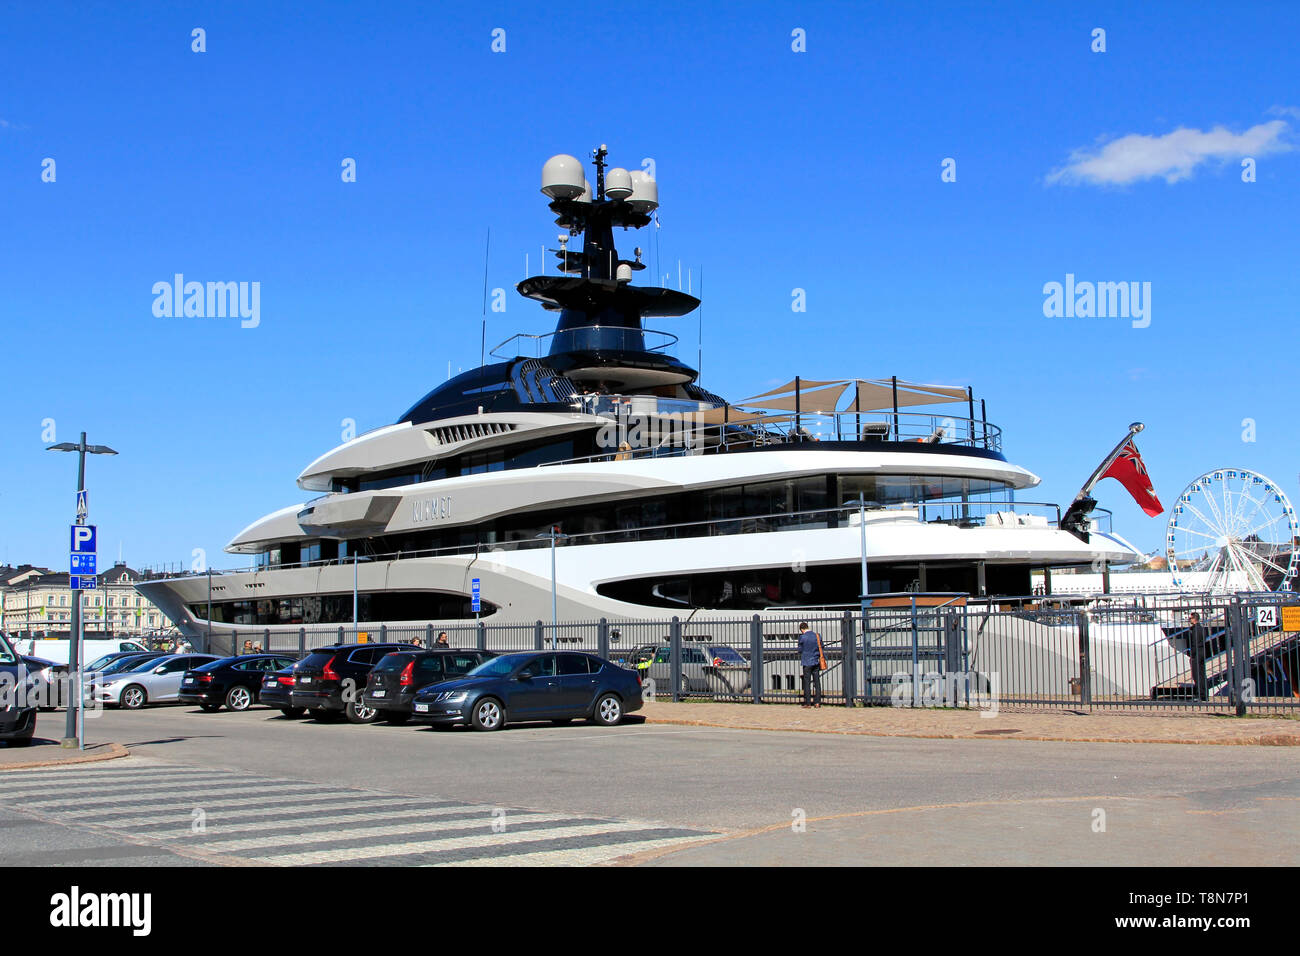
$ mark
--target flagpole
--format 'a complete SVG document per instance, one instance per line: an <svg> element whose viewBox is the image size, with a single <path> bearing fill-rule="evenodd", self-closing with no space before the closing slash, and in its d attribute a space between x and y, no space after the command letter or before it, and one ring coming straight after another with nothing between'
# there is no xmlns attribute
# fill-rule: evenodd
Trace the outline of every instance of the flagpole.
<svg viewBox="0 0 1300 956"><path fill-rule="evenodd" d="M1123 449L1132 439L1138 433L1144 430L1144 424L1140 422L1130 424L1128 433L1115 447L1112 451L1095 470L1075 498L1075 502L1085 499L1104 473L1117 458Z"/></svg>

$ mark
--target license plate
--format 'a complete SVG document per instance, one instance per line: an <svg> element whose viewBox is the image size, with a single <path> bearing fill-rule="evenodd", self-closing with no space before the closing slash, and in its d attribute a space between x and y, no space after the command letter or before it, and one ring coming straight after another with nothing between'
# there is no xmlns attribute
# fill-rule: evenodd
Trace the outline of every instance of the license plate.
<svg viewBox="0 0 1300 956"><path fill-rule="evenodd" d="M371 690L371 696L376 697L384 697L386 694L386 690L382 689Z"/></svg>
<svg viewBox="0 0 1300 956"><path fill-rule="evenodd" d="M309 684L313 681L311 677L298 677L298 683L304 685Z"/></svg>
<svg viewBox="0 0 1300 956"><path fill-rule="evenodd" d="M429 705L425 704L415 704L415 710L419 712L427 712L429 709Z"/></svg>

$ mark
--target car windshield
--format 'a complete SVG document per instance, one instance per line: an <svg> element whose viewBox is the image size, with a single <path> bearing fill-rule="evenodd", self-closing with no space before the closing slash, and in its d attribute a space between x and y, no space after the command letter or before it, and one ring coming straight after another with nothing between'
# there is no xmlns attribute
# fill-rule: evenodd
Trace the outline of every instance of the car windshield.
<svg viewBox="0 0 1300 956"><path fill-rule="evenodd" d="M517 655L506 655L486 661L469 671L465 676L470 677L502 677L507 676L511 673L521 664L532 658L530 655Z"/></svg>
<svg viewBox="0 0 1300 956"><path fill-rule="evenodd" d="M150 669L170 659L165 657L163 658L150 658L138 663L134 666L127 668L127 672L134 673L142 672Z"/></svg>
<svg viewBox="0 0 1300 956"><path fill-rule="evenodd" d="M89 664L86 669L92 671L101 671L108 665L119 659L115 654L108 654L97 659Z"/></svg>
<svg viewBox="0 0 1300 956"><path fill-rule="evenodd" d="M17 656L8 640L7 636L0 632L0 663L7 664L13 664L17 662Z"/></svg>
<svg viewBox="0 0 1300 956"><path fill-rule="evenodd" d="M99 670L105 674L117 673L132 669L144 661L156 659L150 656L131 655L113 660L112 660Z"/></svg>

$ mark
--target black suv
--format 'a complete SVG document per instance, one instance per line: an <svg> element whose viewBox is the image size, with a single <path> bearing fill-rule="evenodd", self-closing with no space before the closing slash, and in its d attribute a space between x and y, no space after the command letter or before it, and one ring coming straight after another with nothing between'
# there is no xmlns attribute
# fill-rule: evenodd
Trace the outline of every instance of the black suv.
<svg viewBox="0 0 1300 956"><path fill-rule="evenodd" d="M392 652L416 650L410 643L365 643L332 645L316 649L294 666L294 683L290 693L290 702L293 707L305 707L318 719L331 719L341 713L352 723L372 723L378 715L363 704L361 697L370 671L383 657Z"/></svg>
<svg viewBox="0 0 1300 956"><path fill-rule="evenodd" d="M362 695L362 704L365 709L378 712L376 718L393 723L405 723L411 716L413 699L417 691L424 687L463 676L475 667L496 655L490 652L473 649L438 648L431 650L406 650L390 653L381 659L370 673Z"/></svg>
<svg viewBox="0 0 1300 956"><path fill-rule="evenodd" d="M244 711L258 701L263 679L267 674L293 665L295 661L291 655L252 654L226 658L208 663L186 672L182 681L178 698L181 703L196 704L206 712L215 712L224 704L230 711Z"/></svg>
<svg viewBox="0 0 1300 956"><path fill-rule="evenodd" d="M34 734L38 702L35 696L34 673L29 673L29 668L15 651L4 634L0 632L0 741L6 741L11 746L25 746L30 743Z"/></svg>

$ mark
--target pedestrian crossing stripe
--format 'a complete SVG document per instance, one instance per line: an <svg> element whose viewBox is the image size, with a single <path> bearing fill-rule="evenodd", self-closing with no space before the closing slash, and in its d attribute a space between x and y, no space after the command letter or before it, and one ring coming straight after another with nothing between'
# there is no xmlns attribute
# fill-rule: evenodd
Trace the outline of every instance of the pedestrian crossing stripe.
<svg viewBox="0 0 1300 956"><path fill-rule="evenodd" d="M257 863L278 866L337 865L593 865L639 852L712 839L716 833L664 824L600 818L580 813L506 807L264 776L230 770L214 770L144 762L73 770L13 771L2 775L9 810L36 814L57 823L76 823L180 852L198 853L205 862ZM195 828L195 811L202 811L202 825Z"/></svg>

